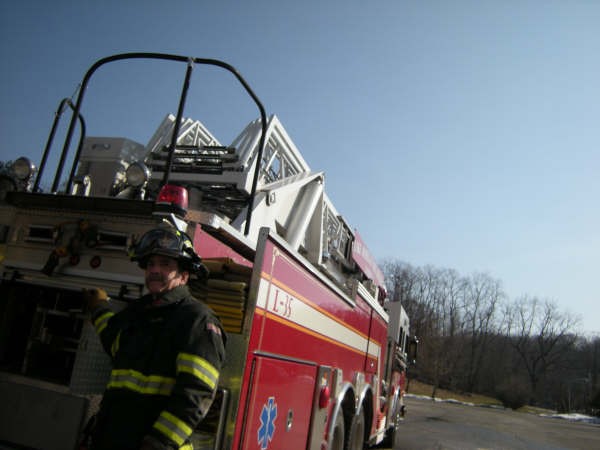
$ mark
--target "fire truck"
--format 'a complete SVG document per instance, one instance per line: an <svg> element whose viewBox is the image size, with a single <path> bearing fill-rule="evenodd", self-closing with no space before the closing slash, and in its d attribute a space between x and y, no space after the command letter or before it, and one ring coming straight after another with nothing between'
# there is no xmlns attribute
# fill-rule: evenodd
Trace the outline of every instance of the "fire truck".
<svg viewBox="0 0 600 450"><path fill-rule="evenodd" d="M90 418L96 412L110 372L110 361L101 347L82 300L83 288L103 287L116 310L141 296L144 290L143 272L128 258L128 248L144 232L166 221L190 235L197 251L210 271L208 279L190 280L192 294L209 305L220 318L228 335L227 362L221 373L216 398L206 418L192 434L195 449L359 449L393 440L404 415L403 396L408 362L413 359L408 317L399 303L387 302L383 275L359 234L349 226L324 192L324 173L312 171L275 114L268 117L259 99L236 69L222 61L155 53L130 53L110 56L94 63L84 76L76 100L66 99L60 103L38 168L25 157L16 159L0 180L0 448L78 449ZM116 60L163 60L186 69L176 114L167 114L145 146L126 138L86 136L81 106L91 77L100 68ZM260 113L229 145L222 145L201 122L184 116L192 70L199 65L212 65L232 74ZM64 112L71 114L51 188L43 193L39 183L54 145L55 132ZM71 148L75 151L69 174L63 175Z"/></svg>

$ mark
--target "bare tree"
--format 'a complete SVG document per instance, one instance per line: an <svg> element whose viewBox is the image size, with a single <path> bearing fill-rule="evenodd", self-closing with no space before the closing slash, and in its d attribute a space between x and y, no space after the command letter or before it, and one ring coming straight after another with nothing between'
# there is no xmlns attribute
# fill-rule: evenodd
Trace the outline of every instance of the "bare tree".
<svg viewBox="0 0 600 450"><path fill-rule="evenodd" d="M575 328L578 324L578 320L568 313L560 312L554 302L548 300L542 301L536 297L530 298L525 296L516 300L507 311L505 326L506 333L512 346L518 355L527 373L533 397L531 402L535 402L535 398L540 382L549 370L557 366L566 356L572 348L577 338Z"/></svg>
<svg viewBox="0 0 600 450"><path fill-rule="evenodd" d="M438 387L499 395L514 405L523 404L528 401L544 403L547 407L562 404L580 407L582 400L575 404L574 399L591 399L598 390L598 346L577 344L576 327L579 321L568 313L559 311L555 303L537 298L522 297L510 303L506 297L500 281L481 273L466 277L451 269L441 269L431 266L415 267L403 262L389 262L383 265L392 299L402 303L410 318L412 333L418 335L421 343L418 370L413 372L418 378L433 385L433 396ZM585 378L589 392L584 396L574 394Z"/></svg>
<svg viewBox="0 0 600 450"><path fill-rule="evenodd" d="M501 282L492 278L488 275L479 273L472 276L468 282L463 304L468 353L467 367L465 380L467 391L473 391L477 383L482 364L483 357L488 350L488 345L490 341L496 334L495 324L494 320L498 305L505 296L502 290Z"/></svg>

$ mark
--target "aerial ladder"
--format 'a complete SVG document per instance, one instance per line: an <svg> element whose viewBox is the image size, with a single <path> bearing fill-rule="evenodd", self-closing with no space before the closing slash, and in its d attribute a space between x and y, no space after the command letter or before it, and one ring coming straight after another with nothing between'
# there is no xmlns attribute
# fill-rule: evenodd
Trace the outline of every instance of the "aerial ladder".
<svg viewBox="0 0 600 450"><path fill-rule="evenodd" d="M245 242L256 242L261 226L275 230L291 247L343 287L354 279L361 281L372 280L368 285L375 296L384 295L383 276L375 266L358 262L353 258L352 249L356 235L345 220L337 211L324 189L325 173L311 170L277 116L271 115L268 119L255 196L252 202L252 215L255 219L248 224L248 205L259 147L261 128L260 119L253 120L228 146L222 145L200 121L182 117L170 167L169 181L187 187L189 194L188 210L202 211L195 219L226 230ZM118 168L115 178L104 179L107 170L99 171L92 165L100 163L107 164L106 153L99 157L98 148L114 146L113 138L85 138L73 192L84 192L81 186L85 182L85 193L112 192L118 197L154 199L157 195L167 166L169 146L175 126L175 116L169 113L160 124L146 146L123 139L112 152L113 161L108 162L110 169ZM122 182L130 165L138 166L140 171L151 174L143 187L133 188ZM363 250L371 258L365 246L354 246Z"/></svg>

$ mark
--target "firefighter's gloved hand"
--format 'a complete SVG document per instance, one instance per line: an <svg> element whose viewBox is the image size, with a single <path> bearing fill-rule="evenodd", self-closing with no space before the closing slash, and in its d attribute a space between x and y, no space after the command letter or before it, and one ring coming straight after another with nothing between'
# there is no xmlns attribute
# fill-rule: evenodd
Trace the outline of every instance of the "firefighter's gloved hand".
<svg viewBox="0 0 600 450"><path fill-rule="evenodd" d="M100 306L105 304L108 300L108 296L105 290L100 288L94 288L90 289L84 289L83 292L84 306L88 311L92 311Z"/></svg>

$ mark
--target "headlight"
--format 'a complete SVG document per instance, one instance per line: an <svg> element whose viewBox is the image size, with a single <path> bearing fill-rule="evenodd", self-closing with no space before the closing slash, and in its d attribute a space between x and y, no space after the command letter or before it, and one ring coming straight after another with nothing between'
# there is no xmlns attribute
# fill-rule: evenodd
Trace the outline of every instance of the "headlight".
<svg viewBox="0 0 600 450"><path fill-rule="evenodd" d="M12 166L12 170L16 177L20 180L26 180L30 178L33 173L35 167L29 159L25 157L21 157L14 161Z"/></svg>
<svg viewBox="0 0 600 450"><path fill-rule="evenodd" d="M138 162L129 165L126 171L126 181L128 185L135 187L140 187L149 180L150 176L150 170L145 164Z"/></svg>

